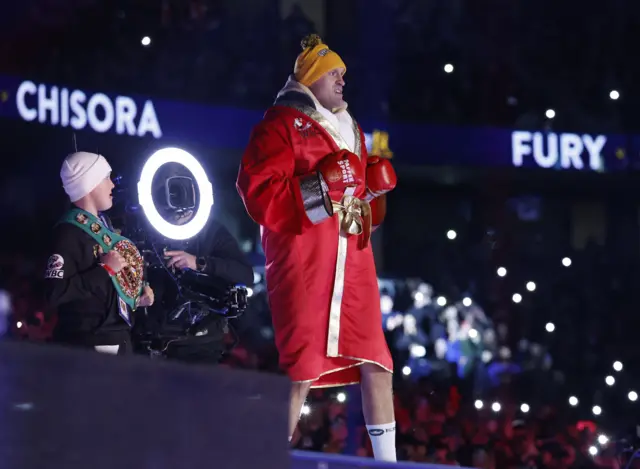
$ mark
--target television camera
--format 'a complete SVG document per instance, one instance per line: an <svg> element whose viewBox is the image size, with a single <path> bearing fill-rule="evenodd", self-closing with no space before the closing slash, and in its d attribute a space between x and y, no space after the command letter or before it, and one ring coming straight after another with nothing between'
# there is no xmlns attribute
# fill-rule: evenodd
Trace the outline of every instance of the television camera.
<svg viewBox="0 0 640 469"><path fill-rule="evenodd" d="M114 177L114 219L118 218L118 226L122 227L123 235L129 238L137 247L145 261L145 278L152 280L162 278L163 289L175 294L175 301L164 301L160 308L144 308L139 314L134 331L136 348L155 357L166 356L167 348L172 344L179 344L207 337L223 323L226 331L235 333L227 321L243 314L247 307L248 291L246 286L225 284L207 274L191 270L174 269L167 266L167 251L176 250L194 253L198 251L199 236L195 235L184 239L180 236L168 236L194 219L202 204L201 189L193 174L180 164L168 163L158 167L153 178L150 195L157 213L176 230L158 229L141 202L143 198L138 184L138 201L133 197L131 188L122 177ZM163 308L161 317L150 318L150 309L156 310ZM157 289L152 282L151 287Z"/></svg>

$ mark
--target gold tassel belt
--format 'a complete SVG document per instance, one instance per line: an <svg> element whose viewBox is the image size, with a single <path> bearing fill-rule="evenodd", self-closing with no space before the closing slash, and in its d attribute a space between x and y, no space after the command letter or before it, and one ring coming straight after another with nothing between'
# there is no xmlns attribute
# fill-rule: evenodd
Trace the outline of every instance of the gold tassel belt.
<svg viewBox="0 0 640 469"><path fill-rule="evenodd" d="M359 249L363 249L367 247L370 240L372 228L372 223L371 208L368 202L353 196L345 195L340 202L332 201L333 212L338 214L339 220L340 230L347 234L361 236L358 242Z"/></svg>

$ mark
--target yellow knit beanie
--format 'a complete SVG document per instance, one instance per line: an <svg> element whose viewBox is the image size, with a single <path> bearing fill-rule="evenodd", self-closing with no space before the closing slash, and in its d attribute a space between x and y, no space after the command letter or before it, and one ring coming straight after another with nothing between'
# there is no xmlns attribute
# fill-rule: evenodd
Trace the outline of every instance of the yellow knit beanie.
<svg viewBox="0 0 640 469"><path fill-rule="evenodd" d="M301 46L303 50L298 56L294 68L294 74L297 81L307 87L311 85L326 73L337 68L344 68L346 71L346 65L337 53L329 49L327 45L323 43L320 37L314 33L305 37L301 42Z"/></svg>

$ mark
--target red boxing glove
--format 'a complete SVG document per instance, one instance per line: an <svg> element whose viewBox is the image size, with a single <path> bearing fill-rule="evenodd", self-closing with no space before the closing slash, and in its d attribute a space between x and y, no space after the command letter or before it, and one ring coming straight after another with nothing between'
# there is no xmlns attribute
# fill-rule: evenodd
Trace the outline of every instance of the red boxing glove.
<svg viewBox="0 0 640 469"><path fill-rule="evenodd" d="M377 197L395 189L398 179L391 163L387 158L381 158L378 156L370 156L367 160L367 191L366 200L370 202Z"/></svg>
<svg viewBox="0 0 640 469"><path fill-rule="evenodd" d="M366 177L367 187L366 200L370 201L394 189L397 183L397 176L389 160L378 156L372 156L367 159Z"/></svg>
<svg viewBox="0 0 640 469"><path fill-rule="evenodd" d="M326 156L318 165L316 169L321 175L329 191L343 191L348 187L355 187L364 183L364 173L361 162L357 155L347 150L342 150Z"/></svg>

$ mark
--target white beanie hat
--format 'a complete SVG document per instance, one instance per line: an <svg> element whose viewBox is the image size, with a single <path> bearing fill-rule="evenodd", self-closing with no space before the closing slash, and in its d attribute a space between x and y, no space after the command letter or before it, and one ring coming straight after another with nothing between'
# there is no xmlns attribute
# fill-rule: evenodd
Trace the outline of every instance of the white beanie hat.
<svg viewBox="0 0 640 469"><path fill-rule="evenodd" d="M97 154L86 152L76 152L66 157L61 168L60 175L64 189L69 197L71 202L75 202L88 194L100 184L104 179L108 177L112 170L110 166L104 157Z"/></svg>

